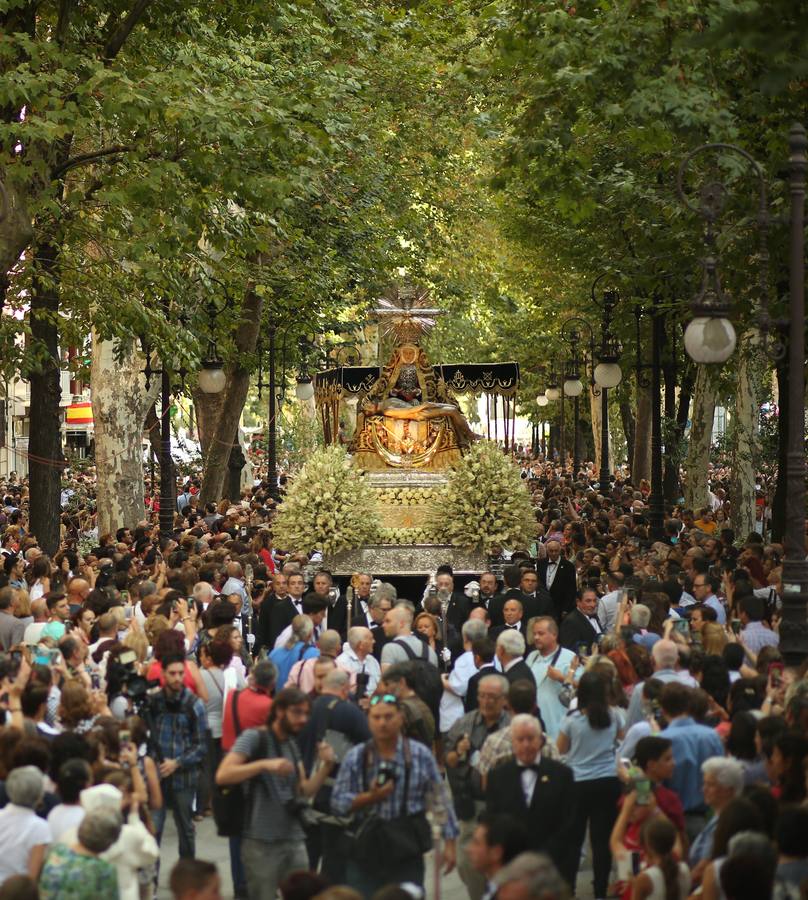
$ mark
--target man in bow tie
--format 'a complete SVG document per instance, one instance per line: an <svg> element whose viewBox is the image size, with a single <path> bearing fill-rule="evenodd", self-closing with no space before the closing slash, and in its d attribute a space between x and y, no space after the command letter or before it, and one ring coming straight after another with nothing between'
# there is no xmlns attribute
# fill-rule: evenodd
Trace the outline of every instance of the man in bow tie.
<svg viewBox="0 0 808 900"><path fill-rule="evenodd" d="M575 820L575 799L573 774L568 766L542 755L541 751L544 738L539 720L528 714L520 714L513 717L510 725L514 759L497 766L489 773L486 789L486 812L490 815L509 813L516 816L526 827L530 849L547 854L569 882L572 869L571 838Z"/></svg>
<svg viewBox="0 0 808 900"><path fill-rule="evenodd" d="M565 617L561 624L559 634L559 643L564 647L575 652L579 649L580 645L585 644L589 647L594 643L598 643L604 632L602 625L596 613L598 599L596 591L591 588L585 588L580 592L575 610Z"/></svg>
<svg viewBox="0 0 808 900"><path fill-rule="evenodd" d="M545 545L547 555L546 559L538 561L537 572L540 582L549 593L554 603L556 620L560 622L574 607L577 587L575 566L569 561L563 558L561 544L556 540L549 540Z"/></svg>
<svg viewBox="0 0 808 900"><path fill-rule="evenodd" d="M526 638L527 637L523 606L519 600L513 599L508 599L503 608L504 625L493 627L490 631L490 635L492 639L496 640L503 631L512 630L519 632Z"/></svg>

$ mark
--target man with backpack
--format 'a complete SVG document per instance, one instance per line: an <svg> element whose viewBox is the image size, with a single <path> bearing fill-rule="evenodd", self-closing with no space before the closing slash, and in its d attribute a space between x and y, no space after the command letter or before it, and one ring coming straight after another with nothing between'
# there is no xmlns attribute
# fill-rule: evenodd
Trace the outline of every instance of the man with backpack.
<svg viewBox="0 0 808 900"><path fill-rule="evenodd" d="M232 750L225 756L216 774L216 784L223 787L251 782L244 792L245 819L242 834L242 858L251 900L276 900L278 885L290 871L308 868L303 822L308 806L304 799L316 795L331 772L335 762L334 751L325 743L318 747L319 766L314 769L311 777L306 777L297 739L309 721L310 705L308 697L295 686L279 691L274 700L267 728L250 728L238 737Z"/></svg>

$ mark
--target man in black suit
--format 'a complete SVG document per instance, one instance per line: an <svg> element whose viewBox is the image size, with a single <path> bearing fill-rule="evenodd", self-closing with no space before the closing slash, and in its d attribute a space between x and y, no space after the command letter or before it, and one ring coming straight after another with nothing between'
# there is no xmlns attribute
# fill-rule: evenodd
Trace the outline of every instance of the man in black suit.
<svg viewBox="0 0 808 900"><path fill-rule="evenodd" d="M525 622L535 617L554 615L555 611L555 605L551 596L544 587L539 584L538 576L535 570L531 568L523 568L520 583L520 589L523 595L522 602Z"/></svg>
<svg viewBox="0 0 808 900"><path fill-rule="evenodd" d="M469 712L478 708L478 686L482 678L490 674L496 674L497 670L494 662L496 653L496 644L489 635L473 642L472 647L473 658L477 671L468 681L466 694L464 698L464 711Z"/></svg>
<svg viewBox="0 0 808 900"><path fill-rule="evenodd" d="M360 573L356 580L357 583L352 600L352 619L350 624L352 628L357 625L370 628L369 617L370 598L372 589L372 575L365 573ZM346 591L346 603L347 601L347 589Z"/></svg>
<svg viewBox="0 0 808 900"><path fill-rule="evenodd" d="M288 595L274 603L270 609L269 628L266 646L271 651L274 647L276 641L279 636L291 623L294 617L303 613L302 601L305 590L305 580L302 574L294 572L287 577Z"/></svg>
<svg viewBox="0 0 808 900"><path fill-rule="evenodd" d="M480 575L479 583L480 591L477 600L472 599L472 608L479 607L485 609L488 614L491 603L498 597L498 584L496 576L491 572L485 572Z"/></svg>
<svg viewBox="0 0 808 900"><path fill-rule="evenodd" d="M520 588L522 576L522 570L517 566L509 566L504 569L503 575L505 591L491 599L488 609L492 627L504 625L504 618L503 611L505 603L510 599L517 599L522 603L524 596Z"/></svg>
<svg viewBox="0 0 808 900"><path fill-rule="evenodd" d="M514 630L519 632L527 641L526 618L524 615L523 604L517 599L511 598L505 604L503 610L504 624L500 626L492 627L489 632L491 638L495 641L501 633L507 630Z"/></svg>
<svg viewBox="0 0 808 900"><path fill-rule="evenodd" d="M283 574L278 572L272 576L272 586L262 602L256 619L255 628L256 641L254 647L254 652L257 656L264 648L269 652L274 648L274 638L272 638L272 631L271 620L272 612L276 605L284 603L288 596L288 590L287 577Z"/></svg>
<svg viewBox="0 0 808 900"><path fill-rule="evenodd" d="M577 593L577 582L575 568L573 564L561 556L561 544L554 539L546 543L547 558L538 562L537 571L541 583L553 599L555 620L560 623L564 616L574 609Z"/></svg>
<svg viewBox="0 0 808 900"><path fill-rule="evenodd" d="M315 574L312 585L313 592L328 602L328 608L324 628L337 631L345 641L347 634L347 602L344 596L339 595L334 599L331 595L333 584L333 577L330 571L322 569Z"/></svg>
<svg viewBox="0 0 808 900"><path fill-rule="evenodd" d="M526 647L525 639L519 631L508 629L499 635L496 641L496 655L502 668L502 672L511 684L520 680L530 680L535 686L535 678L530 668L523 659Z"/></svg>
<svg viewBox="0 0 808 900"><path fill-rule="evenodd" d="M486 789L486 812L490 815L508 813L515 816L526 826L530 850L547 853L568 883L573 884L575 870L572 856L576 851L573 839L575 819L575 793L573 773L566 765L543 756L541 750L544 739L539 721L533 715L521 714L514 717L510 726L514 758L489 771Z"/></svg>
<svg viewBox="0 0 808 900"><path fill-rule="evenodd" d="M587 655L592 644L599 642L604 630L596 614L598 598L595 590L591 588L584 588L581 593L575 610L565 617L561 624L559 631L559 642L561 646L578 653L580 645L585 644L587 648Z"/></svg>

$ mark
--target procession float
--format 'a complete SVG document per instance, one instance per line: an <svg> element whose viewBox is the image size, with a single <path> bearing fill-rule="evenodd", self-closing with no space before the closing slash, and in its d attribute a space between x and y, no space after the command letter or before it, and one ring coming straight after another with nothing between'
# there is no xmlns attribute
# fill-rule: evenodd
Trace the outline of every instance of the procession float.
<svg viewBox="0 0 808 900"><path fill-rule="evenodd" d="M382 366L341 366L316 374L314 381L316 403L327 447L313 455L290 488L273 530L292 545L322 551L326 565L338 576L366 570L378 575L427 575L446 562L459 574L483 571L489 558L532 541L535 524L527 492L511 459L519 370L517 362L474 364L431 364L421 343L442 311L430 306L427 293L414 288L396 288L374 309L383 337L392 339L392 349ZM484 397L495 421L504 421L503 442L486 440L473 433L456 397L463 394ZM350 440L344 439L342 425L347 405L356 407L356 426Z"/></svg>

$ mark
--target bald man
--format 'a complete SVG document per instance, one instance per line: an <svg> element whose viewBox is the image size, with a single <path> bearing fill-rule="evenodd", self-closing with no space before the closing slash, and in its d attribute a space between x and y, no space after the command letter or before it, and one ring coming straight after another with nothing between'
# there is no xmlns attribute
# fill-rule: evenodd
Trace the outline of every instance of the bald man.
<svg viewBox="0 0 808 900"><path fill-rule="evenodd" d="M382 674L392 665L414 658L419 659L424 655L424 647L428 650L427 658L437 669L438 663L435 651L412 633L413 612L401 604L386 612L382 627L388 640L382 651L381 664ZM406 647L410 648L411 653L407 653Z"/></svg>

